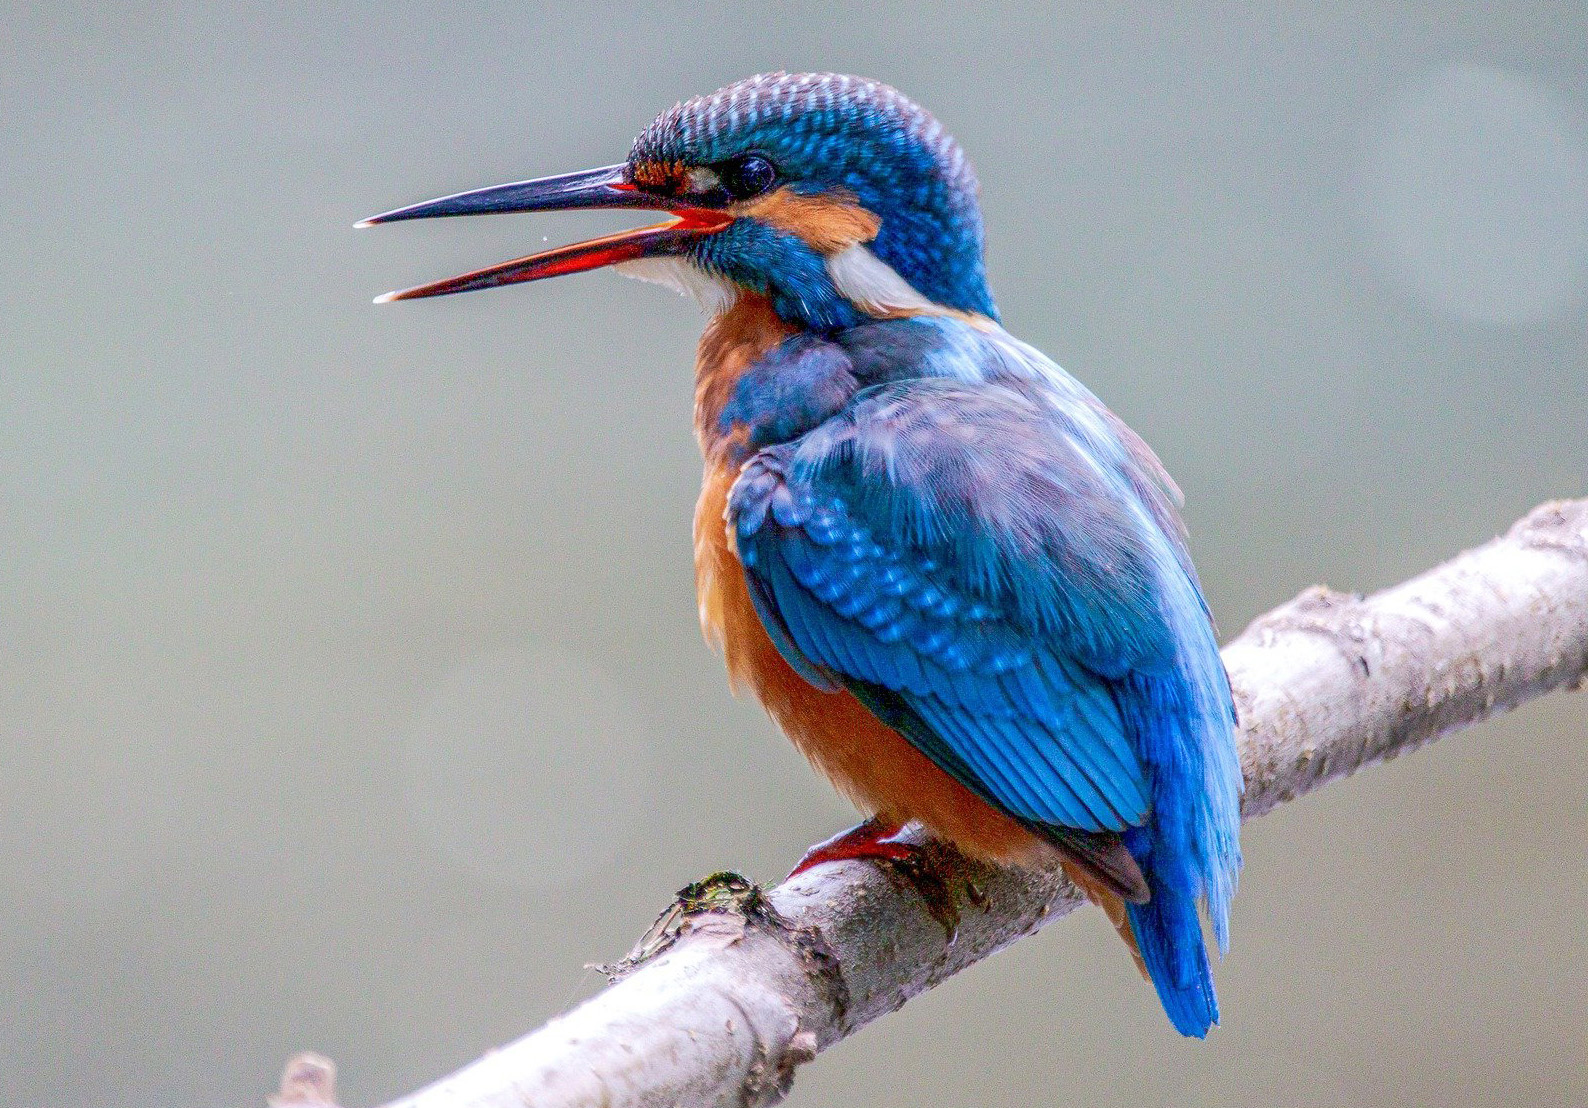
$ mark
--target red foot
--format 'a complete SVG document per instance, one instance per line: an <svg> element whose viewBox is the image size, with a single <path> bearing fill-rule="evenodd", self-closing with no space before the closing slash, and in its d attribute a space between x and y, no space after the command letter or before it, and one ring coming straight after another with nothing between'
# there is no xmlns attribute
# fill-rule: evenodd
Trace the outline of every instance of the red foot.
<svg viewBox="0 0 1588 1108"><path fill-rule="evenodd" d="M787 878L792 878L819 864L846 860L875 859L893 862L904 862L915 858L920 849L918 845L898 840L904 828L899 825L872 818L809 849Z"/></svg>

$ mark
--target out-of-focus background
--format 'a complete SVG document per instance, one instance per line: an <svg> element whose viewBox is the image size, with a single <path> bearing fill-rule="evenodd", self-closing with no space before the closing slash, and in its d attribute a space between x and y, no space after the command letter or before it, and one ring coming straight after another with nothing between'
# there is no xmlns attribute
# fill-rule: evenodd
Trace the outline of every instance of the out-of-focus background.
<svg viewBox="0 0 1588 1108"><path fill-rule="evenodd" d="M599 988L587 964L621 956L678 886L723 866L769 880L853 815L726 680L696 630L688 528L699 468L688 428L696 309L663 291L602 274L424 303L373 308L371 295L633 223L612 213L350 229L355 218L449 191L619 161L640 126L676 100L762 69L837 69L885 78L936 110L981 168L994 284L1009 327L1078 374L1154 444L1186 490L1196 558L1225 636L1310 583L1371 591L1490 537L1539 500L1588 492L1588 6L1354 3L1054 11L1051 5L582 4L158 5L144 11L63 2L7 5L0 22L0 1104L258 1105L290 1052L313 1047L339 1060L345 1103L369 1106L437 1076ZM1226 1023L1203 1045L1177 1039L1099 914L1084 913L934 991L802 1071L795 1102L812 1105L1583 1105L1588 1099L1588 699L1563 694L1316 795L1249 826L1233 954L1218 973Z"/></svg>

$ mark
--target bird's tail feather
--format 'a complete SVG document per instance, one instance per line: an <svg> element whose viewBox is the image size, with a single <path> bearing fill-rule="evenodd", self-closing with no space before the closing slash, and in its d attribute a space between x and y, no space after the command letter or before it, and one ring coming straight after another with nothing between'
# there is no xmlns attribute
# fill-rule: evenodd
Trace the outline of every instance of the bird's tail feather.
<svg viewBox="0 0 1588 1108"><path fill-rule="evenodd" d="M1148 903L1124 905L1141 963L1174 1027L1183 1035L1202 1039L1220 1019L1207 951L1195 900L1149 876L1152 898Z"/></svg>
<svg viewBox="0 0 1588 1108"><path fill-rule="evenodd" d="M1184 650L1177 671L1166 675L1136 675L1129 678L1135 695L1126 699L1128 721L1153 777L1153 817L1147 826L1128 829L1121 838L1146 878L1151 895L1148 903L1127 905L1131 927L1146 968L1172 1024L1184 1035L1202 1038L1220 1016L1198 906L1204 905L1221 953L1227 948L1229 904L1240 863L1238 839L1241 781L1233 740L1233 713L1227 681L1209 626L1201 624L1183 630L1200 638L1199 649Z"/></svg>
<svg viewBox="0 0 1588 1108"><path fill-rule="evenodd" d="M1168 888L1162 881L1150 881L1152 897L1146 904L1129 903L1084 866L1064 858L1062 865L1067 876L1089 899L1101 907L1132 954L1139 972L1155 989L1173 1025L1183 1034L1202 1039L1218 1020L1218 1005L1195 901Z"/></svg>

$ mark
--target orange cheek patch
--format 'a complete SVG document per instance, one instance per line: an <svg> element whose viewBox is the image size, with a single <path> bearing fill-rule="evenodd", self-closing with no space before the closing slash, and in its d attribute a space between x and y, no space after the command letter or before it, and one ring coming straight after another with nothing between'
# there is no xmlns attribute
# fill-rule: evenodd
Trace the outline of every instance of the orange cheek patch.
<svg viewBox="0 0 1588 1108"><path fill-rule="evenodd" d="M831 254L874 239L881 228L880 218L857 203L853 197L838 193L815 195L801 195L787 188L782 188L737 206L735 214L753 217L769 225L798 237L820 253Z"/></svg>

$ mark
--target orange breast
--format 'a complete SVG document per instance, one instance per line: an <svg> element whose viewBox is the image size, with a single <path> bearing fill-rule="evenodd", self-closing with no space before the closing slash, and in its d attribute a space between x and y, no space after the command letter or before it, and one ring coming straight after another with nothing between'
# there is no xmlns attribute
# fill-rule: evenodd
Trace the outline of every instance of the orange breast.
<svg viewBox="0 0 1588 1108"><path fill-rule="evenodd" d="M971 855L1012 863L1050 866L1058 854L1048 844L976 797L878 719L847 691L823 692L804 681L779 655L754 610L742 567L731 543L724 516L729 492L738 470L726 457L736 435L716 423L743 369L791 332L761 299L747 296L712 323L701 343L696 386L696 428L707 463L694 522L694 548L701 623L708 640L723 650L734 691L749 689L806 757L863 812L899 822L916 820Z"/></svg>

